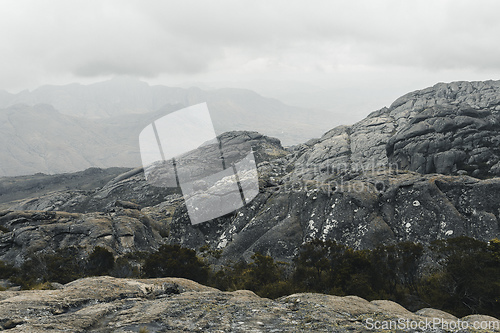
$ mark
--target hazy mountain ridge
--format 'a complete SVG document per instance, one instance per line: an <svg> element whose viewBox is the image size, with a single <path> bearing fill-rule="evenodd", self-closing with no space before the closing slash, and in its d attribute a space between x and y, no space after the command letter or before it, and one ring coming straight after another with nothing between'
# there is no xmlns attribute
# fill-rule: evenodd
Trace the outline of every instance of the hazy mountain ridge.
<svg viewBox="0 0 500 333"><path fill-rule="evenodd" d="M92 167L107 167L111 164L121 166L133 166L138 164L139 156L138 152L130 142L120 141L121 137L114 133L123 133L120 129L115 129L98 121L79 118L61 114L50 105L39 104L32 107L25 105L19 104L0 111L0 140L2 144L0 148L1 163L0 168L0 176L26 175L40 172L48 174L79 171Z"/></svg>
<svg viewBox="0 0 500 333"><path fill-rule="evenodd" d="M4 91L0 93L0 107L4 116L17 110L19 120L0 130L0 140L8 146L3 148L0 176L13 176L39 172L54 173L81 171L89 167L140 167L138 136L141 130L152 121L168 113L195 104L206 102L209 107L216 132L221 133L234 130L256 130L267 135L278 137L287 145L296 144L318 136L337 123L334 115L330 112L289 106L275 99L263 97L253 91L242 89L221 89L206 91L196 88L180 88L161 86L151 86L136 79L119 78L89 85L72 84L63 86L44 86L34 90L11 94ZM39 104L52 105L54 109L48 113L48 107L40 107ZM25 127L35 122L38 126ZM82 151L82 156L78 156L77 151ZM48 155L56 158L47 160ZM50 133L43 128L50 127Z"/></svg>

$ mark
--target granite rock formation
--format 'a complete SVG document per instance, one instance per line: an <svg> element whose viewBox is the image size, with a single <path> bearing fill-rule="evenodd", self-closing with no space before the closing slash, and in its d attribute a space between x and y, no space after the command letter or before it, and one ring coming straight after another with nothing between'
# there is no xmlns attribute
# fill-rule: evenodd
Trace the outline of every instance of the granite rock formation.
<svg viewBox="0 0 500 333"><path fill-rule="evenodd" d="M338 169L351 171L373 169L381 166L411 170L422 173L467 174L477 177L497 176L499 171L498 132L500 120L500 81L487 81L485 82L467 82L439 83L432 87L407 94L398 99L388 108L383 108L370 114L368 117L353 125L334 128L318 140L312 142L297 150L296 171L294 177L302 179L325 179L324 172Z"/></svg>
<svg viewBox="0 0 500 333"><path fill-rule="evenodd" d="M336 241L359 250L408 240L428 244L434 240L464 235L486 241L500 236L500 158L499 143L500 81L442 84L406 95L354 125L334 128L321 137L291 148L283 148L278 140L252 132L230 132L220 136L226 150L238 156L243 146L251 146L256 157L259 179L259 194L252 202L239 210L205 223L192 226L180 189L156 187L146 181L143 169L119 170L97 170L54 178L47 185L47 176L0 179L0 259L19 266L31 254L73 246L80 247L82 258L97 246L105 247L118 256L137 250L152 252L162 244L179 244L196 250L206 245L222 254L213 264L249 259L256 251L290 262L303 242L317 238ZM137 332L142 328L151 331L304 331L367 331L366 320L372 317L377 320L443 318L455 322L457 318L437 310L423 309L413 313L390 301L368 301L355 297L339 297L314 294L297 294L274 300L263 299L248 291L222 292L182 279L131 280L102 277L77 280L63 286L52 284L57 290L31 291L5 291L0 294L0 327L15 332L85 332ZM468 322L495 319L482 316L471 316L461 319ZM197 161L204 163L203 155Z"/></svg>
<svg viewBox="0 0 500 333"><path fill-rule="evenodd" d="M86 257L96 246L104 247L112 250L117 256L136 251L146 251L151 252L157 249L161 238L157 230L155 230L149 217L138 210L117 207L110 213L92 213L84 214L49 211L6 211L0 212L0 224L9 231L0 234L0 260L20 265L26 258L34 253L40 252L49 253L58 249L68 247L77 247L81 252L82 258Z"/></svg>
<svg viewBox="0 0 500 333"><path fill-rule="evenodd" d="M441 84L405 95L386 108L372 113L365 119L353 125L334 128L320 138L284 150L278 140L252 132L229 132L220 137L228 150L237 152L242 145L250 144L256 154L260 192L252 202L236 212L199 225L191 224L179 189L155 187L146 182L141 169L135 169L116 177L105 185L92 191L76 189L48 193L7 205L11 211L35 210L64 211L72 213L110 212L115 209L117 200L133 202L153 222L152 230L163 235L161 242L178 244L195 249L208 244L213 249L222 250L221 261L249 259L256 250L288 262L301 244L314 238L332 239L357 249L372 248L380 244L390 244L408 240L428 243L436 239L466 235L487 241L500 235L499 212L500 202L497 194L500 188L500 178L495 178L499 156L496 146L500 92L500 81ZM117 254L120 248L112 248Z"/></svg>
<svg viewBox="0 0 500 333"><path fill-rule="evenodd" d="M0 293L0 328L13 332L121 332L125 333L142 331L153 332L303 332L372 332L371 325L375 321L387 321L410 320L416 323L437 320L457 323L459 319L445 312L428 308L422 309L415 313L409 311L394 302L379 300L369 302L361 298L353 296L342 297L318 294L296 294L273 300L259 297L250 291L222 292L216 289L203 286L189 280L177 278L168 278L141 280L96 277L82 279L69 283L54 290L20 291L5 291ZM491 332L498 331L498 319L488 316L472 315L460 319L472 326L474 322L491 322ZM437 325L438 330L422 330L432 332L444 332L453 330L439 330L441 326ZM409 326L401 332L415 332Z"/></svg>

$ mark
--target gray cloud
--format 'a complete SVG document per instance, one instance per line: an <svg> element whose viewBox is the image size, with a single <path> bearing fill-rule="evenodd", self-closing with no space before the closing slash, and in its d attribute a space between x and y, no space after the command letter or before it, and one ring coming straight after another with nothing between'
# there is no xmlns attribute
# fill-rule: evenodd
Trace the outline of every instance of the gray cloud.
<svg viewBox="0 0 500 333"><path fill-rule="evenodd" d="M171 76L186 80L201 75L206 79L218 80L221 75L242 79L247 75L262 75L292 77L313 80L314 76L323 74L338 77L365 70L368 75L391 68L436 71L468 68L473 71L500 71L500 46L495 43L500 32L500 22L495 16L500 10L500 4L495 1L420 1L404 2L395 0L373 1L290 1L280 0L269 2L218 0L210 1L57 1L45 2L25 0L2 2L0 10L0 29L10 32L0 35L0 51L2 55L0 88L15 89L22 85L29 86L48 78L67 77L97 77L126 74L141 77Z"/></svg>

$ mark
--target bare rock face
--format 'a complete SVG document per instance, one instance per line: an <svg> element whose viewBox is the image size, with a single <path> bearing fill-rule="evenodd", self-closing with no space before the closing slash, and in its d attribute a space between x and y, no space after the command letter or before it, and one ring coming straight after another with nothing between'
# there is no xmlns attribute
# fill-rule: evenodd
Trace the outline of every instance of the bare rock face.
<svg viewBox="0 0 500 333"><path fill-rule="evenodd" d="M389 161L396 163L402 168L424 173L456 174L461 173L477 176L497 176L500 171L499 165L500 155L499 142L500 116L499 112L492 108L473 109L468 105L462 104L458 106L434 106L423 111L411 119L410 123L403 127L389 141L387 145L387 152Z"/></svg>
<svg viewBox="0 0 500 333"><path fill-rule="evenodd" d="M243 259L248 260L257 251L273 256L277 260L291 261L301 243L317 238L336 241L356 249L363 249L405 241L428 243L434 240L465 235L486 241L500 236L499 213L500 200L497 194L500 189L499 178L483 180L467 176L451 176L436 174L423 175L416 172L380 167L354 168L353 156L362 161L361 151L369 158L370 149L361 147L361 143L378 142L373 151L386 149L379 133L388 136L392 129L392 123L382 122L383 116L375 114L371 119L352 126L363 130L352 134L345 126L332 130L321 139L294 148L288 153L275 141L255 133L235 132L224 135L226 142L233 142L235 151L245 142L251 141L257 157L260 192L251 203L231 214L197 225L192 225L180 191L152 186L145 181L142 169L133 170L116 177L104 186L93 191L71 191L55 192L14 204L10 210L47 210L56 216L49 219L50 223L31 218L24 220L7 216L0 219L0 223L12 231L0 236L4 260L19 262L28 249L57 248L61 246L80 245L89 248L93 245L108 245L117 255L135 249L153 249L161 242L181 245L195 250L207 244L212 249L223 251L219 263ZM78 213L60 224L60 210ZM336 170L327 168L332 161L344 167ZM116 228L125 222L128 226L125 233ZM300 169L305 162L318 167ZM13 226L26 228L21 231L13 230ZM359 139L363 135L370 135L372 139ZM350 148L354 141L358 142L358 148ZM380 129L370 133L371 127ZM143 238L148 240L143 244L139 241ZM72 233L83 228L81 233ZM80 214L87 211L96 213ZM30 217L35 213L27 212Z"/></svg>
<svg viewBox="0 0 500 333"><path fill-rule="evenodd" d="M499 140L500 81L441 84L405 95L390 106L370 114L367 118L353 125L334 128L320 138L286 150L277 140L252 132L233 132L222 134L221 139L228 155L239 157L249 144L254 151L258 168L260 193L252 202L234 213L197 225L191 224L179 189L155 187L145 181L142 169L135 169L114 178L105 185L94 190L74 190L53 192L13 204L10 210L36 210L65 211L73 213L96 212L113 213L123 200L130 202L126 207L138 209L153 222L153 231L161 231L162 242L178 244L195 249L208 244L213 249L223 250L221 260L249 259L254 252L259 251L281 260L291 260L301 243L315 238L333 240L357 249L372 248L380 244L389 244L407 240L427 243L437 239L466 235L486 241L500 236L498 191L500 184L497 178L481 180L477 178L496 176L500 158ZM34 229L38 222L30 221L25 227ZM122 250L116 243L112 249L119 254ZM26 234L38 239L34 231ZM2 239L14 237L7 232ZM198 160L203 163L203 155Z"/></svg>
<svg viewBox="0 0 500 333"><path fill-rule="evenodd" d="M372 113L366 118L351 126L338 127L328 132L306 149L297 152L298 157L295 162L295 171L292 175L293 179L318 180L327 179L332 173L357 171L382 167L389 167L416 171L420 173L467 174L476 177L496 176L500 174L499 130L500 126L500 81L488 81L484 82L467 82L439 83L432 87L407 94L396 100L391 106Z"/></svg>
<svg viewBox="0 0 500 333"><path fill-rule="evenodd" d="M498 133L500 126L500 81L487 81L485 82L456 82L448 84L438 84L433 87L407 94L394 102L388 111L389 115L395 119L397 126L397 132L390 139L387 144L387 154L389 162L396 163L402 168L424 173L459 174L467 174L477 177L499 176L500 172L500 153L499 149L500 137Z"/></svg>
<svg viewBox="0 0 500 333"><path fill-rule="evenodd" d="M320 138L292 148L289 155L258 164L262 191L256 199L233 215L214 220L199 226L191 226L185 209L182 205L175 211L168 241L196 248L208 243L214 248L223 250L223 256L233 260L242 257L247 259L257 250L283 260L290 260L299 244L314 238L331 239L355 248L371 248L377 245L409 240L427 243L437 239L462 235L488 240L500 236L497 192L499 180L495 179L481 181L477 179L497 175L500 152L497 147L500 105L500 82L461 82L442 84L408 94L395 101L391 106L372 113L365 119L353 125L334 128Z"/></svg>
<svg viewBox="0 0 500 333"><path fill-rule="evenodd" d="M210 228L211 223L201 226L202 232L191 226L180 189L154 186L145 180L143 168L129 170L113 178L103 186L93 190L76 188L68 190L39 192L36 197L13 202L8 208L0 214L0 224L4 229L4 233L0 235L0 259L18 264L22 263L27 254L73 246L84 249L82 255L88 254L96 246L105 246L117 255L138 250L150 252L157 249L161 242L178 243L184 238L190 243L204 245L207 239L213 236L215 240L224 231L220 228ZM262 188L276 184L283 171L281 167L267 162L275 159L279 165L285 164L282 158L287 154L277 139L267 137L255 132L230 132L222 135L221 139L229 156L241 155L240 150L248 154L248 147L253 150L260 171ZM186 234L182 234L184 225L177 222L179 218L188 223ZM223 216L221 225L225 225L231 220ZM218 148L216 152L220 156Z"/></svg>
<svg viewBox="0 0 500 333"><path fill-rule="evenodd" d="M0 327L11 332L137 332L141 329L151 332L175 331L180 332L321 332L372 332L370 325L376 321L396 321L401 318L405 321L431 321L435 318L458 323L458 318L439 310L425 309L413 313L391 301L369 301L353 296L342 297L318 294L295 294L275 300L261 298L249 291L222 292L216 289L203 286L189 280L177 278L168 278L139 280L104 277L82 279L69 283L57 290L19 291L5 291L0 294ZM499 321L492 317L475 315L460 319L471 324L475 321L491 322L492 326ZM416 331L409 328L400 330L407 333ZM437 332L431 329L422 331Z"/></svg>
<svg viewBox="0 0 500 333"><path fill-rule="evenodd" d="M107 211L116 205L117 201L125 200L136 204L140 207L150 207L164 202L173 195L181 194L180 188L156 186L145 181L143 168L136 168L120 174L110 180L103 186L96 187L91 190L83 190L78 187L67 191L48 191L44 193L40 193L35 197L10 203L9 209L18 210L44 210L74 212L82 213ZM278 139L268 137L256 132L238 131L221 134L220 139L224 146L225 152L230 156L248 154L248 148L252 148L257 163L264 163L269 160L280 158L288 154ZM220 157L221 152L218 148L216 151L199 151L204 154L200 156L189 156L199 164L194 166L203 170L203 163L207 160L214 160L214 156ZM0 181L0 191L2 184Z"/></svg>
<svg viewBox="0 0 500 333"><path fill-rule="evenodd" d="M257 251L270 255L277 259L288 261L292 259L296 250L303 242L317 238L336 241L356 249L372 248L382 244L392 244L403 241L412 241L427 244L434 240L465 235L487 241L500 235L498 208L500 204L497 193L500 189L500 179L480 180L466 176L424 175L412 172L379 171L375 173L363 174L347 181L300 188L288 184L264 189L256 199L233 215L199 225L191 226L186 211L181 205L175 212L167 240L192 248L198 248L208 243L213 249L222 249L223 258L237 260L241 258L248 259Z"/></svg>
<svg viewBox="0 0 500 333"><path fill-rule="evenodd" d="M68 187L62 180L56 187L39 188L37 176L22 182L28 186L18 193L10 193L19 179L0 179L0 199L4 210L0 212L0 259L18 265L30 254L72 246L82 248L82 258L96 246L106 247L118 256L135 250L153 252L161 243L176 244L195 249L206 245L222 253L216 264L250 258L256 251L270 256L277 260L290 261L304 242L314 239L333 240L356 249L372 248L378 245L409 241L427 244L435 240L464 235L485 241L500 237L500 147L500 81L441 84L405 95L386 108L377 111L354 125L334 128L319 138L291 148L284 149L278 140L252 132L232 132L221 135L226 151L238 159L249 144L256 156L260 193L246 206L234 212L205 223L192 225L180 189L156 187L148 183L141 168L122 173L93 171L79 175L77 187L71 186L72 175L67 175ZM359 298L306 294L288 296L274 301L262 299L247 291L225 293L181 279L125 280L104 277L79 280L50 291L0 292L0 326L13 332L86 332L138 332L143 326L151 332L169 331L276 331L367 331L366 320L375 316L380 320L399 318L419 320L438 317L454 321L458 319L434 309L424 309L412 314L391 301L368 302ZM469 316L462 321L489 320L493 318ZM94 187L84 186L85 175L92 177ZM19 193L28 193L36 188L33 196L22 199Z"/></svg>
<svg viewBox="0 0 500 333"><path fill-rule="evenodd" d="M81 250L83 258L97 246L108 248L117 255L135 251L152 251L158 248L161 237L151 226L151 221L148 216L136 210L118 208L112 213L95 213L83 214L48 211L6 211L0 212L0 224L9 231L0 235L0 259L9 262L19 265L30 255L37 252L48 252L67 247L76 247Z"/></svg>

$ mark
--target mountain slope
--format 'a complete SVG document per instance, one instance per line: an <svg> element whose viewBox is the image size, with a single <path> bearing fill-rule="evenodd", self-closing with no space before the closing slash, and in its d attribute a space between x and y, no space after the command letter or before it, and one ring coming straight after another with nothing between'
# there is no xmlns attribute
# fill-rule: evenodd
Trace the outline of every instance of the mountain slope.
<svg viewBox="0 0 500 333"><path fill-rule="evenodd" d="M113 128L103 123L69 116L61 114L49 105L38 104L32 107L25 105L16 105L0 111L0 154L1 158L0 169L0 176L8 176L32 174L42 172L48 174L80 171L90 167L125 166L136 166L139 161L139 150L129 141L120 141L120 138L112 133Z"/></svg>
<svg viewBox="0 0 500 333"><path fill-rule="evenodd" d="M0 92L0 140L3 144L0 149L0 176L28 175L40 172L50 174L80 171L90 167L139 167L141 163L138 140L141 130L153 121L167 114L191 105L204 102L208 104L216 133L238 130L256 130L262 133L280 138L284 144L296 144L317 136L336 124L335 116L328 112L288 106L276 100L263 97L252 91L240 89L222 89L206 91L196 88L183 89L149 85L141 81L129 79L115 79L86 86L77 84L62 86L44 86L31 92L26 91L15 94Z"/></svg>
<svg viewBox="0 0 500 333"><path fill-rule="evenodd" d="M119 177L92 192L61 191L10 205L11 210L63 210L74 212L102 211L112 207L115 200L134 201L142 207L142 212L158 222L166 232L165 241L195 248L208 244L211 248L222 250L221 260L249 259L254 252L260 251L281 260L290 260L301 243L316 238L333 240L357 249L372 248L380 244L392 244L403 241L418 241L428 244L433 240L464 235L487 241L500 235L500 199L498 195L500 184L493 167L497 162L496 147L490 145L497 137L496 125L498 120L497 102L500 98L499 82L473 83L461 83L443 84L410 94L394 103L391 107L377 111L356 124L332 129L321 138L285 151L276 140L254 134L248 136L243 132L227 133L236 143L251 139L258 159L260 193L252 202L235 213L195 226L191 225L186 208L178 193L151 187L146 183L140 170ZM464 166L453 159L440 159L441 153L462 152L468 159ZM411 158L418 157L417 161L421 161L419 153L425 161L432 161L435 168L413 170ZM454 141L450 149L446 151L448 135L473 139L474 149L469 150L469 140ZM418 144L418 152L412 152L407 164L397 154L407 154L412 144ZM447 127L440 131L436 128L443 122L460 125ZM441 92L454 89L455 93L447 95ZM4 251L17 250L6 245ZM410 143L399 146L405 139Z"/></svg>
<svg viewBox="0 0 500 333"><path fill-rule="evenodd" d="M289 106L271 98L266 98L252 91L243 89L222 89L205 91L198 88L180 88L161 86L150 86L146 83L137 80L125 78L116 78L112 80L88 85L73 84L62 86L44 86L32 91L24 91L17 94L10 94L3 91L0 95L0 107L7 107L21 103L33 106L37 104L51 104L57 110L64 114L92 119L106 119L114 117L121 117L128 114L145 114L157 111L168 105L179 105L178 109L203 102L208 103L216 130L219 134L230 130L255 130L265 134L280 138L285 144L296 144L317 136L337 124L335 114L325 111Z"/></svg>
<svg viewBox="0 0 500 333"><path fill-rule="evenodd" d="M19 196L33 188L33 192L27 199L3 203L6 210L0 211L0 259L20 266L29 256L75 245L83 259L97 246L107 247L117 258L137 250L151 253L162 244L173 244L214 253L208 260L216 266L243 260L249 262L256 251L278 260L290 262L305 242L315 239L331 240L355 249L368 249L410 241L424 244L424 249L434 241L463 235L486 241L500 237L500 178L494 166L498 164L497 141L500 93L500 82L460 82L442 84L406 95L388 107L375 112L354 125L334 128L320 138L285 150L278 140L254 133L232 132L223 134L220 139L236 151L244 143L250 144L255 152L259 178L259 193L255 199L239 210L205 223L191 225L180 189L152 187L144 178L143 170L139 168L117 175L116 170L99 171L94 169L84 173L54 177L40 176L0 179L0 188L15 196L16 184L20 185ZM354 296L340 297L315 294L295 294L272 301L259 298L247 291L224 293L179 279L134 280L103 277L76 280L54 291L29 292L7 291L0 303L1 326L19 331L50 328L107 330L110 323L119 323L121 328L136 332L142 324L150 329L175 328L193 330L193 314L198 314L195 322L205 328L235 329L294 329L303 324L304 330L370 331L362 322L368 318L387 319L406 318L418 320L434 317L457 320L446 312L423 308L414 314L390 301L366 301ZM418 261L418 269L422 274L442 264L428 250ZM472 315L462 321L495 320L491 317ZM46 179L61 180L57 185L46 186ZM56 111L43 108L39 111L47 116ZM132 114L128 121L129 129L135 128ZM63 118L68 126L73 118ZM498 296L496 289L485 289ZM61 301L72 303L61 307ZM274 316L261 315L270 311ZM93 291L87 300L88 289ZM102 300L90 304L89 300Z"/></svg>

